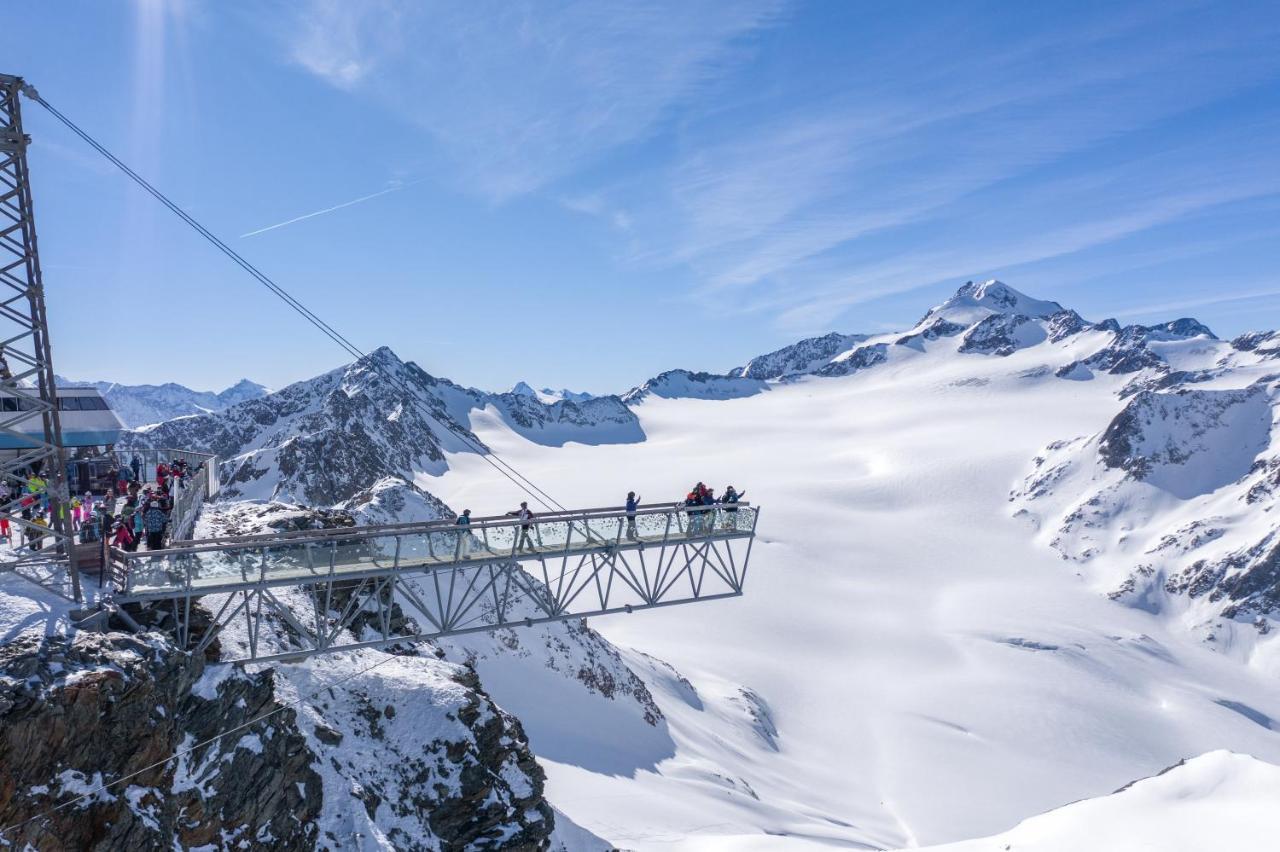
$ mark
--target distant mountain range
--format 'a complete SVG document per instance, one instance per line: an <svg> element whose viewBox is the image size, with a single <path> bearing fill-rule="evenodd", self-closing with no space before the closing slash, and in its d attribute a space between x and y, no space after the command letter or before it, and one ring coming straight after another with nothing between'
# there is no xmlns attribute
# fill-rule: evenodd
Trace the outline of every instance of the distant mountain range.
<svg viewBox="0 0 1280 852"><path fill-rule="evenodd" d="M262 397L271 392L265 386L244 379L220 392L197 391L176 383L157 385L127 385L103 381L74 381L57 375L56 380L59 386L93 387L101 392L117 415L129 429L185 416L220 411L245 401Z"/></svg>

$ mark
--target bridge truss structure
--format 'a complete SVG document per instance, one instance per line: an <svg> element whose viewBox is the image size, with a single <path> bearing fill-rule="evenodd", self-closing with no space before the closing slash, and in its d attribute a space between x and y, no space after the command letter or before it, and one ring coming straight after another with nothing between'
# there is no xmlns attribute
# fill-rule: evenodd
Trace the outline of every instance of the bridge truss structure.
<svg viewBox="0 0 1280 852"><path fill-rule="evenodd" d="M507 516L478 519L465 528L444 522L346 528L195 542L179 548L151 553L114 553L113 605L129 619L130 604L156 610L172 624L179 646L200 654L222 637L221 658L243 663L298 660L323 653L360 648L379 648L428 639L741 596L760 509L743 505L702 509L645 506L632 513L613 508L541 514L528 525Z"/></svg>

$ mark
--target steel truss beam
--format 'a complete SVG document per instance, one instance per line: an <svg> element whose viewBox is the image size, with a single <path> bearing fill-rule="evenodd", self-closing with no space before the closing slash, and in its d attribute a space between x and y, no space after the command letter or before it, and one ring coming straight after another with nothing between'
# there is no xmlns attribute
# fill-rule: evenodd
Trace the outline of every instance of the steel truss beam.
<svg viewBox="0 0 1280 852"><path fill-rule="evenodd" d="M513 559L466 562L443 566L401 567L358 576L336 575L332 581L255 581L214 594L201 591L165 600L149 599L173 616L178 644L200 654L231 625L243 620L248 653L233 662L296 661L320 654L363 648L383 648L430 639L734 597L742 594L753 532L626 548L607 544L591 552L560 556L531 554ZM192 619L192 600L207 594L212 618L197 626Z"/></svg>

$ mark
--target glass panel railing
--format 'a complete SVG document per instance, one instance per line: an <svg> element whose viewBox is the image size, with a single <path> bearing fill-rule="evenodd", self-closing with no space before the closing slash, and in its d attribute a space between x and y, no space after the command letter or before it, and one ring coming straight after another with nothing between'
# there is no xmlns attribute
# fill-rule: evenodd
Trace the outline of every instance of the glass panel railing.
<svg viewBox="0 0 1280 852"><path fill-rule="evenodd" d="M407 524L385 532L371 529L323 532L256 542L198 543L193 549L123 554L126 591L138 593L267 581L323 579L327 576L421 566L446 565L462 561L593 550L604 546L661 543L752 533L758 511L752 506L674 508L661 512L609 513L533 521L527 529L519 522L483 522L466 529L447 525L414 529Z"/></svg>

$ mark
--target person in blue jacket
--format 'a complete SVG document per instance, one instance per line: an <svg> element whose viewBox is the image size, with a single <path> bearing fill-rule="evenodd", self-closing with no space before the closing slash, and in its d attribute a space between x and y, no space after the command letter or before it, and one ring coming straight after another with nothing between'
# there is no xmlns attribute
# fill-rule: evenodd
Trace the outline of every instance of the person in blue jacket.
<svg viewBox="0 0 1280 852"><path fill-rule="evenodd" d="M733 486L729 484L726 488L721 498L721 503L725 505L725 522L724 526L727 528L734 528L736 521L737 503L746 496L746 492L737 492Z"/></svg>
<svg viewBox="0 0 1280 852"><path fill-rule="evenodd" d="M460 559L470 559L471 537L467 529L471 523L471 509L465 509L457 518L454 525L460 528L457 532L458 538L458 546L457 550Z"/></svg>
<svg viewBox="0 0 1280 852"><path fill-rule="evenodd" d="M636 540L638 537L635 518L638 507L640 503L640 499L634 491L629 491L626 498L625 507L627 519L626 538L630 540Z"/></svg>

